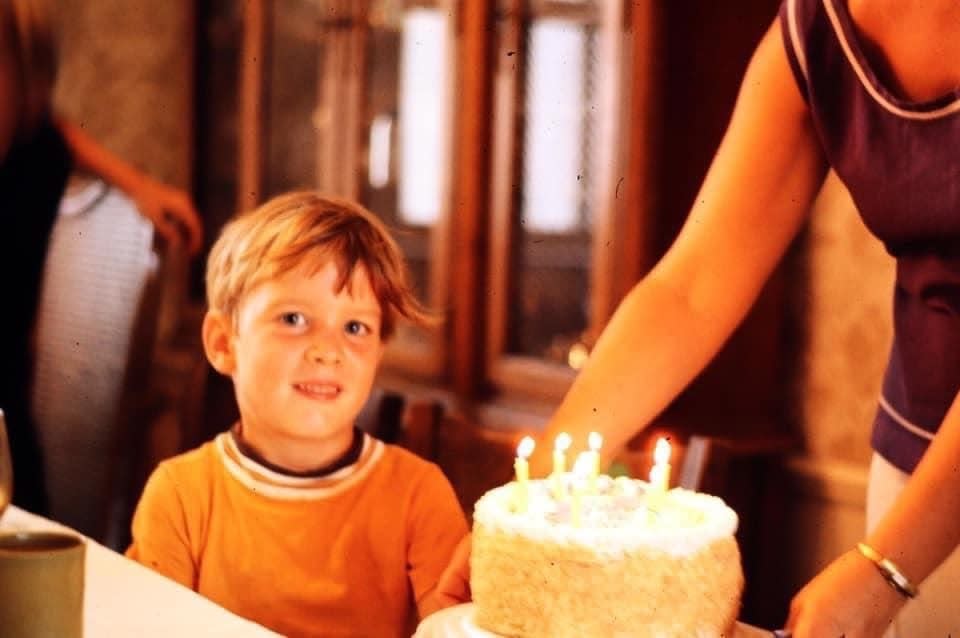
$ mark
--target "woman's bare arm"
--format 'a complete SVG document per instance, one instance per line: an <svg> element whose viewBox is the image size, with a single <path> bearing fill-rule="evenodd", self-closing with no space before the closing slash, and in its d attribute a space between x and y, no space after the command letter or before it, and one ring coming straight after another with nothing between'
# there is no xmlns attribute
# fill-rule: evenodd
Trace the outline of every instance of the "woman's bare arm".
<svg viewBox="0 0 960 638"><path fill-rule="evenodd" d="M562 430L585 442L588 431L595 430L605 434L604 454L609 461L628 440L648 424L707 364L747 313L763 285L803 223L827 169L804 102L789 67L779 29L775 21L759 45L744 77L732 119L683 229L665 257L623 300L599 339L589 359L541 437L548 444ZM550 445L540 445L531 461L533 473L547 471Z"/></svg>

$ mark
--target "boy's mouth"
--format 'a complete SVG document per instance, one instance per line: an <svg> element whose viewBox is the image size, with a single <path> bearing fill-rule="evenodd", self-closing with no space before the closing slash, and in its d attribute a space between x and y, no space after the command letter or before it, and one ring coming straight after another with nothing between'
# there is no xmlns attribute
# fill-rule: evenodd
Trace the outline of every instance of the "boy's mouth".
<svg viewBox="0 0 960 638"><path fill-rule="evenodd" d="M308 382L306 383L298 383L294 384L294 389L300 393L313 398L326 399L336 399L342 391L342 387L338 384L334 383L316 382Z"/></svg>

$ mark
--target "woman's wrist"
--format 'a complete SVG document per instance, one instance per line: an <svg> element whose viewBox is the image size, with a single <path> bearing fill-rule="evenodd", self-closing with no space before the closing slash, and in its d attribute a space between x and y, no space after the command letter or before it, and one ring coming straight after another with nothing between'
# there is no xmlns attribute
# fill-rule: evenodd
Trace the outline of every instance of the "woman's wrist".
<svg viewBox="0 0 960 638"><path fill-rule="evenodd" d="M866 542L859 542L857 546L857 551L862 557L871 562L879 573L894 590L905 599L914 598L918 593L918 588L903 572L898 565L883 555Z"/></svg>

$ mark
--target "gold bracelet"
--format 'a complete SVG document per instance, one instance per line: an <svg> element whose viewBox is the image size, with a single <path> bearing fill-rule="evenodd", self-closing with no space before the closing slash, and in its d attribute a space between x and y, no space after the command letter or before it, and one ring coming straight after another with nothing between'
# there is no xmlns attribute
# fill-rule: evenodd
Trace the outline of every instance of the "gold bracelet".
<svg viewBox="0 0 960 638"><path fill-rule="evenodd" d="M869 545L865 543L861 542L856 545L859 553L872 562L886 581L893 587L893 589L906 598L913 598L917 595L918 590L903 573L897 565L883 556Z"/></svg>

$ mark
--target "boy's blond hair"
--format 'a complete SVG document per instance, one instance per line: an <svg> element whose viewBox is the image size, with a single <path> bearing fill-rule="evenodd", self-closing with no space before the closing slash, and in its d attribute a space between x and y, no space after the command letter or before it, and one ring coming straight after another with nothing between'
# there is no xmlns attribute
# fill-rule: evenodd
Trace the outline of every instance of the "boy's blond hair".
<svg viewBox="0 0 960 638"><path fill-rule="evenodd" d="M46 0L0 0L0 57L7 55L11 57L16 86L20 98L17 105L17 131L27 134L49 113L52 101L52 95L57 73L57 56L56 35L50 6Z"/></svg>
<svg viewBox="0 0 960 638"><path fill-rule="evenodd" d="M206 277L208 307L236 319L237 309L245 294L264 281L273 279L302 265L318 270L333 259L339 271L338 291L349 284L350 277L359 263L365 267L382 313L380 331L381 338L387 341L394 333L399 316L420 325L433 324L433 318L414 296L402 253L385 226L376 216L358 204L308 191L290 193L273 198L254 210L239 216L225 226L208 257Z"/></svg>

